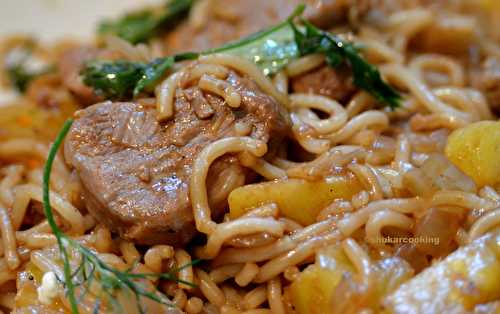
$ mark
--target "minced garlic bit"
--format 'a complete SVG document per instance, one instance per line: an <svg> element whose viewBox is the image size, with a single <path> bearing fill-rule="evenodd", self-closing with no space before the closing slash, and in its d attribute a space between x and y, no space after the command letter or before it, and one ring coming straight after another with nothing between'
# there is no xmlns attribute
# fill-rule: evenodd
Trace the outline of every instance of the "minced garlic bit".
<svg viewBox="0 0 500 314"><path fill-rule="evenodd" d="M41 303L46 305L50 305L53 301L53 300L58 294L58 288L59 284L56 276L54 272L48 272L43 275L42 282L41 286L37 288L38 298Z"/></svg>

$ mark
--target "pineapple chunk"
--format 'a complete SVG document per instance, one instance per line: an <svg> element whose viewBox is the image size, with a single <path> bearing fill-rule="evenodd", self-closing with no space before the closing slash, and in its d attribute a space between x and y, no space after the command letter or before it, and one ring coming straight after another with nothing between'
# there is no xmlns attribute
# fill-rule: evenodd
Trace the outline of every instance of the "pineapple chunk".
<svg viewBox="0 0 500 314"><path fill-rule="evenodd" d="M293 305L299 314L333 314L356 313L360 312L364 309L370 309L376 313L381 312L380 302L384 296L393 291L413 275L413 271L409 265L401 259L396 257L383 259L371 264L374 275L374 280L370 282L368 289L364 289L363 284L359 282L359 278L355 268L339 245L333 245L319 251L316 257L316 263L306 268L291 285L290 290Z"/></svg>
<svg viewBox="0 0 500 314"><path fill-rule="evenodd" d="M388 313L462 313L473 310L476 305L500 299L500 251L500 232L491 233L456 251L442 261L427 269L398 289L385 300L386 309Z"/></svg>
<svg viewBox="0 0 500 314"><path fill-rule="evenodd" d="M355 273L354 267L342 250L339 246L331 246L319 253L317 259L317 263L307 267L291 285L291 292L293 305L299 314L331 314L332 304L331 304L335 289L340 282L344 273Z"/></svg>
<svg viewBox="0 0 500 314"><path fill-rule="evenodd" d="M247 211L254 208L267 203L274 203L278 205L281 215L292 219L303 225L308 225L314 222L317 215L324 207L336 199L351 199L354 194L358 193L361 189L361 185L355 177L351 176L338 176L319 181L307 181L299 179L292 179L277 181L267 182L243 186L232 191L228 198L231 219L234 219L242 215Z"/></svg>
<svg viewBox="0 0 500 314"><path fill-rule="evenodd" d="M479 186L488 185L495 185L500 183L500 121L484 121L475 123L455 131L449 136L445 151L449 160L465 173L474 179Z"/></svg>

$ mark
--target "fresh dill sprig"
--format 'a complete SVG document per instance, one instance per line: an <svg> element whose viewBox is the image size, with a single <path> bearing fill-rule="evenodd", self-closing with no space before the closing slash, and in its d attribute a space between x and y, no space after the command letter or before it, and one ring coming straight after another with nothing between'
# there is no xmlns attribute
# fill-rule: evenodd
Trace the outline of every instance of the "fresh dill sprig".
<svg viewBox="0 0 500 314"><path fill-rule="evenodd" d="M68 253L66 248L70 243L71 239L68 238L57 225L53 213L50 203L50 193L49 189L50 177L53 163L57 153L58 149L62 143L72 124L73 120L68 119L64 124L60 132L56 138L49 152L44 169L43 182L43 204L44 212L50 227L57 240L58 246L62 256L64 265L64 281L68 292L68 296L71 306L71 310L73 314L78 314L78 308L74 291L75 287L71 278L71 271Z"/></svg>
<svg viewBox="0 0 500 314"><path fill-rule="evenodd" d="M56 154L72 124L74 120L68 119L64 124L60 132L56 138L49 152L43 175L43 208L49 224L57 240L58 246L63 262L64 278L59 278L65 287L72 314L79 314L78 304L89 292L92 284L97 282L100 286L101 294L94 305L97 312L99 311L101 304L109 304L114 308L120 310L120 305L114 298L113 293L119 290L127 290L135 296L139 312L145 313L142 305L141 298L146 298L167 306L174 306L165 296L158 291L150 291L141 285L137 280L155 279L171 280L193 286L195 284L178 279L175 274L183 268L196 264L200 260L195 260L187 265L182 266L167 273L133 273L133 266L124 271L119 270L108 265L99 258L95 252L69 237L57 226L50 202L50 192L49 185L52 167ZM78 267L72 270L69 254L70 249L79 256L80 262ZM82 293L77 298L76 287L83 287Z"/></svg>

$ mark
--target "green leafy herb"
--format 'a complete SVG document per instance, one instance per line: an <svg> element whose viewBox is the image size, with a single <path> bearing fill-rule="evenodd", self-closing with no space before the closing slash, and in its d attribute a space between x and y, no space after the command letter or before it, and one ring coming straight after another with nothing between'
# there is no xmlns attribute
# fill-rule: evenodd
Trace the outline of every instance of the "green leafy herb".
<svg viewBox="0 0 500 314"><path fill-rule="evenodd" d="M22 47L16 52L10 52L13 53L18 53L18 55L13 62L7 62L5 69L8 78L12 86L20 92L25 92L30 82L36 78L51 71L53 67L47 66L35 69L29 66L30 57L32 59L31 47Z"/></svg>
<svg viewBox="0 0 500 314"><path fill-rule="evenodd" d="M85 84L93 88L96 93L103 96L108 99L124 99L132 96L135 97L144 91L150 91L176 62L185 60L196 59L199 55L195 53L184 53L172 57L158 58L149 63L137 62L120 60L118 61L92 61L86 64L85 68L81 72Z"/></svg>
<svg viewBox="0 0 500 314"><path fill-rule="evenodd" d="M149 279L158 279L171 280L194 286L193 284L179 279L174 275L183 268L198 263L199 259L168 273L133 273L131 268L125 271L121 271L110 266L103 262L93 251L64 234L56 224L50 202L49 182L53 163L58 150L70 128L73 122L70 118L65 123L50 150L44 170L43 181L43 208L49 224L56 238L63 263L64 278L58 278L65 286L71 309L72 314L79 314L78 301L87 295L92 284L98 283L101 288L101 295L96 296L95 311L99 312L101 304L110 305L117 312L123 312L121 306L115 299L115 293L119 290L129 291L136 299L139 313L145 313L140 299L146 298L168 306L174 306L169 299L158 291L147 290L138 280ZM72 270L70 258L70 251L72 257L78 256L80 260L79 266ZM77 299L76 287L81 287L82 292Z"/></svg>
<svg viewBox="0 0 500 314"><path fill-rule="evenodd" d="M196 59L201 55L205 55L223 52L245 57L260 66L265 74L273 74L283 67L292 59L298 57L298 51L293 37L294 33L287 20L280 24L236 42L231 43L215 49L211 49L201 53L189 52L163 58L159 58L149 63L125 61L115 61L111 62L97 61L89 62L81 73L85 84L91 87L99 94L110 99L121 99L132 96L136 96L145 91L151 90L172 66L176 62ZM290 20L302 13L304 6L299 6L290 17Z"/></svg>
<svg viewBox="0 0 500 314"><path fill-rule="evenodd" d="M164 26L174 25L176 23L188 12L192 5L193 0L169 0L163 8L154 10L153 9L134 12L130 13L115 21L105 21L100 24L98 31L101 34L111 34L117 36L134 44L141 42L143 42L156 35L159 29Z"/></svg>
<svg viewBox="0 0 500 314"><path fill-rule="evenodd" d="M25 91L28 85L33 79L44 73L35 73L27 71L21 64L17 66L13 67L7 69L7 73L10 81L13 87L15 87L18 91L23 92Z"/></svg>
<svg viewBox="0 0 500 314"><path fill-rule="evenodd" d="M94 61L86 64L85 68L83 70L83 82L87 85L92 87L96 93L107 98L116 99L122 99L131 96L133 91L138 83L144 76L145 64L136 62L124 61L108 62Z"/></svg>
<svg viewBox="0 0 500 314"><path fill-rule="evenodd" d="M398 92L382 80L380 73L377 68L369 63L360 55L358 50L353 43L347 42L332 34L321 30L304 20L303 21L304 28L301 29L291 22L290 24L294 31L296 42L301 55L306 55L314 53L321 53L325 55L327 63L332 67L336 67L345 62L349 63L353 72L354 84L358 87L366 91L376 98L380 102L390 106L391 109L398 108L401 97Z"/></svg>
<svg viewBox="0 0 500 314"><path fill-rule="evenodd" d="M262 69L263 73L267 75L275 74L292 60L298 57L299 53L294 37L294 32L291 24L294 18L301 15L305 8L303 5L299 5L294 11L285 21L273 27L254 34L242 39L225 45L221 47L209 50L201 53L203 55L207 55L215 53L227 53L245 58L253 62Z"/></svg>
<svg viewBox="0 0 500 314"><path fill-rule="evenodd" d="M290 61L302 56L314 53L324 54L328 65L336 67L343 63L348 63L352 70L355 85L371 94L380 102L389 106L393 109L399 106L401 98L398 92L383 80L377 68L366 61L359 53L358 48L353 43L345 41L333 34L320 30L304 20L301 25L295 24L294 19L302 14L305 6L301 5L297 7L293 14L285 21L275 26L238 41L223 46L198 53L192 52L156 60L149 64L123 61L119 62L102 64L100 68L88 68L82 72L85 83L110 98L129 96L131 90L136 97L140 92L150 90L172 66L174 62L191 59L195 59L201 55L207 55L220 52L236 55L252 61L261 68L264 74L269 75L274 74L287 65ZM139 69L136 73L128 68Z"/></svg>
<svg viewBox="0 0 500 314"><path fill-rule="evenodd" d="M265 75L271 75L276 73L293 59L297 58L298 54L297 46L293 40L293 33L288 24L282 24L277 28L255 34L255 37L246 39L242 42L238 42L203 54L222 52L242 57L251 61L261 68Z"/></svg>
<svg viewBox="0 0 500 314"><path fill-rule="evenodd" d="M168 57L166 58L159 58L148 64L144 65L141 78L137 83L134 88L133 93L135 97L141 92L149 87L154 86L157 82L162 77L164 73L172 67L175 61L173 57Z"/></svg>

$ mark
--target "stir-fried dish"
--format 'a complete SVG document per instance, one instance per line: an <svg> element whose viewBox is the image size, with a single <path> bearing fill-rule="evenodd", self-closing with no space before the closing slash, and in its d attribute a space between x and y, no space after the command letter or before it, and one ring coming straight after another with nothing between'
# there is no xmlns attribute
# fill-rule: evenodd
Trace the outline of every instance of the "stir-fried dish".
<svg viewBox="0 0 500 314"><path fill-rule="evenodd" d="M500 2L496 0L427 1L423 0L308 0L172 0L100 22L93 42L61 41L47 45L25 35L2 39L0 49L1 83L18 94L14 101L0 108L0 313L204 313L209 314L500 313L500 39Z"/></svg>

